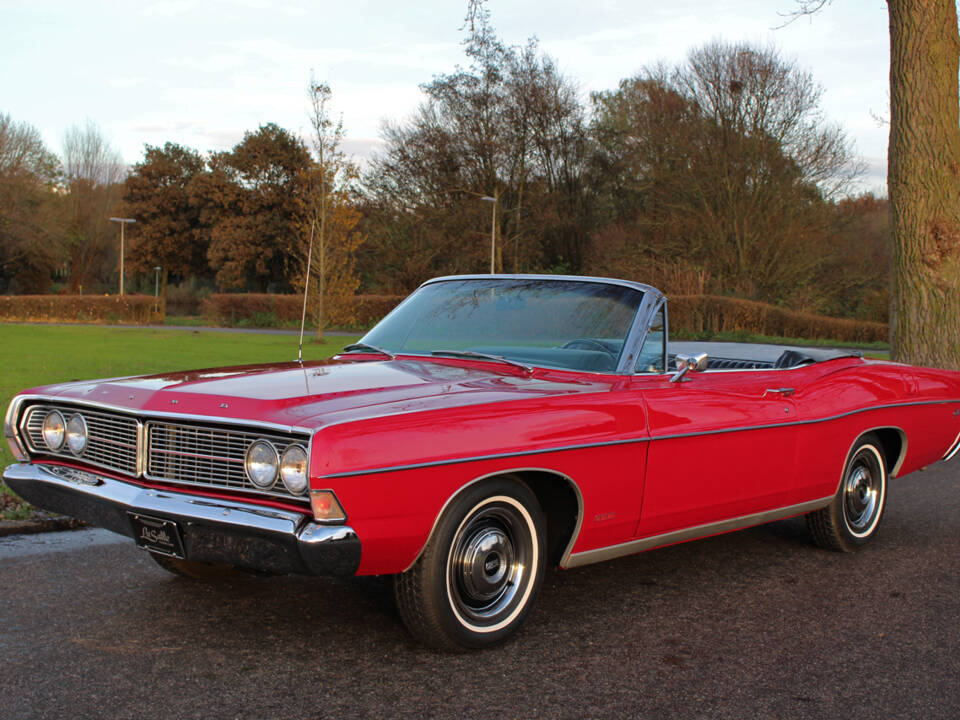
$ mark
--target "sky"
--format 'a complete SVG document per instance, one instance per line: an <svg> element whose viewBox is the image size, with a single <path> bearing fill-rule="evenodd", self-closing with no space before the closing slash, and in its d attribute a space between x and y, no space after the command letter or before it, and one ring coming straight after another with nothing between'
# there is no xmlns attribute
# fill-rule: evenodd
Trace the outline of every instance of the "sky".
<svg viewBox="0 0 960 720"><path fill-rule="evenodd" d="M361 160L377 150L382 122L406 119L423 98L419 85L465 62L462 45L466 0L419 0L415 3L380 0L102 0L0 0L0 112L38 127L49 148L59 153L66 129L91 119L130 165L143 157L143 146L177 142L204 152L229 149L261 124L271 122L305 135L308 128L306 90L311 73L332 86L332 111L342 114L347 137L344 148ZM795 0L488 0L493 25L504 42L519 45L532 35L583 93L616 88L619 81L656 62L680 63L691 48L716 39L775 45L823 86L822 110L827 119L842 126L868 168L859 188L885 195L889 49L886 3L881 0L836 0L814 16L781 27Z"/></svg>

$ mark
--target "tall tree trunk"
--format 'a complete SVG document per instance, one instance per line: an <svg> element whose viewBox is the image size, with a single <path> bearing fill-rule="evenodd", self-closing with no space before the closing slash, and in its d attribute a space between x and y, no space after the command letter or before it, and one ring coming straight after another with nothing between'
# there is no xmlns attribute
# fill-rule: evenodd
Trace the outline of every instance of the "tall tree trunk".
<svg viewBox="0 0 960 720"><path fill-rule="evenodd" d="M888 0L891 46L890 71L891 101L888 183L893 244L893 282L890 306L890 332L892 360L960 370L960 126L958 122L958 60L960 49L955 0Z"/></svg>

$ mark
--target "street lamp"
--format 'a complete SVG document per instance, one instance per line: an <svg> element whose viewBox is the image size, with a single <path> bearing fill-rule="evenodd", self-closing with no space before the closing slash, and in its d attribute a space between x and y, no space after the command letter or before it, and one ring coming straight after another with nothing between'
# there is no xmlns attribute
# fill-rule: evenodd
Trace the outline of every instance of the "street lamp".
<svg viewBox="0 0 960 720"><path fill-rule="evenodd" d="M484 196L480 199L485 202L491 203L492 207L491 241L490 275L495 273L495 239L496 217L496 210L498 201L497 197Z"/></svg>
<svg viewBox="0 0 960 720"><path fill-rule="evenodd" d="M136 220L131 218L125 218L111 217L109 221L120 223L121 229L121 246L120 253L121 257L120 280L120 296L123 296L124 292L124 228L126 224L131 224L136 222Z"/></svg>
<svg viewBox="0 0 960 720"><path fill-rule="evenodd" d="M159 308L158 297L159 279L159 275L162 269L160 266L155 266L155 312L158 312Z"/></svg>

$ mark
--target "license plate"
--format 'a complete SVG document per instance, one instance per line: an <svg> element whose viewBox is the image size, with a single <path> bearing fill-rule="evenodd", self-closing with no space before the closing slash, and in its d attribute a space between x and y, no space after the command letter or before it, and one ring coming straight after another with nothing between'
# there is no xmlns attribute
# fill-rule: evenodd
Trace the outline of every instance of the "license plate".
<svg viewBox="0 0 960 720"><path fill-rule="evenodd" d="M153 552L172 557L183 559L185 555L179 527L175 522L168 520L132 513L128 513L134 530L134 536L138 546Z"/></svg>

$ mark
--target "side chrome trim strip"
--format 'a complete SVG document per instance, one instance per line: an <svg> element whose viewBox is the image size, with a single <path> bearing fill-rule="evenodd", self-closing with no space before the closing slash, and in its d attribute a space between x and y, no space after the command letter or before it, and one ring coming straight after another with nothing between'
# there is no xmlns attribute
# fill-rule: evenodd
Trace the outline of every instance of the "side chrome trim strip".
<svg viewBox="0 0 960 720"><path fill-rule="evenodd" d="M834 499L832 495L827 497L808 502L763 512L647 537L616 545L577 553L570 556L563 568L572 568L616 558L671 544L675 544L741 529L774 521L820 509L828 505Z"/></svg>
<svg viewBox="0 0 960 720"><path fill-rule="evenodd" d="M649 442L651 438L643 437L623 440L617 440L557 447L525 451L520 451L432 461L402 465L321 475L316 477L323 480L344 478L431 467L460 464L487 460L502 459L590 448L620 445ZM507 471L497 471L493 474L500 474Z"/></svg>
<svg viewBox="0 0 960 720"><path fill-rule="evenodd" d="M959 433L954 442L948 449L943 457L943 461L949 461L955 457L960 451L960 435Z"/></svg>
<svg viewBox="0 0 960 720"><path fill-rule="evenodd" d="M882 405L855 410L823 418L808 420L801 420L764 425L750 426L686 433L682 433L569 445L532 450L490 454L425 462L342 472L316 476L320 479L336 479L409 470L422 468L508 458L592 448L723 434L824 423L867 412L905 407L960 403L960 399L959 400L921 401ZM897 426L881 426L896 429L902 433ZM905 447L901 457L905 456ZM882 429L878 427L871 429Z"/></svg>

